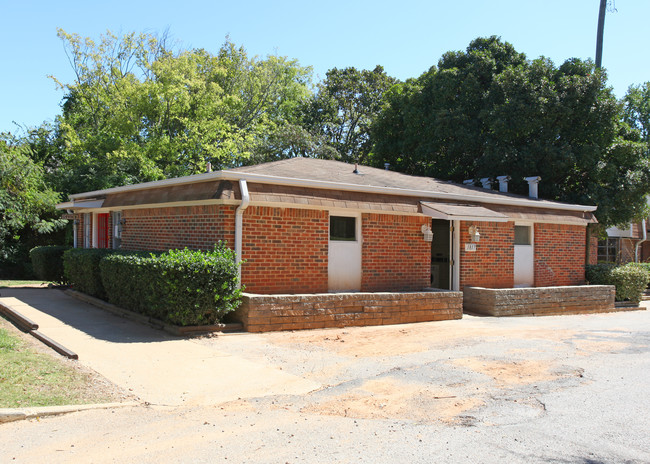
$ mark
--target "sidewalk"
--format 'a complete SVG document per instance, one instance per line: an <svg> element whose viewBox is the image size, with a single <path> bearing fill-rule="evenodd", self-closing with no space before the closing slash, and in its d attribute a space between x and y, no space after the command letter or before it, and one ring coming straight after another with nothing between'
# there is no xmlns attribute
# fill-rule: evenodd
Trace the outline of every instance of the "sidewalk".
<svg viewBox="0 0 650 464"><path fill-rule="evenodd" d="M241 398L283 394L302 394L320 388L319 384L284 372L279 369L219 351L190 339L179 338L137 323L113 315L91 305L67 296L61 290L32 288L4 288L0 301L10 305L18 305L17 310L39 325L39 331L78 354L79 362L91 368L119 386L130 390L143 401L158 405L212 405Z"/></svg>

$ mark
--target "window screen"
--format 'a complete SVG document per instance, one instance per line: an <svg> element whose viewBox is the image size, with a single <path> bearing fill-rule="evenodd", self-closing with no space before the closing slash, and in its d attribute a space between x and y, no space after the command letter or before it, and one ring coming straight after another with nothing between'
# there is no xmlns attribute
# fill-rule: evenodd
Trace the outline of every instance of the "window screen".
<svg viewBox="0 0 650 464"><path fill-rule="evenodd" d="M337 241L356 241L356 218L354 217L330 216L330 240Z"/></svg>
<svg viewBox="0 0 650 464"><path fill-rule="evenodd" d="M608 239L598 241L598 262L618 262L619 240L617 239L608 238Z"/></svg>
<svg viewBox="0 0 650 464"><path fill-rule="evenodd" d="M530 232L531 226L515 226L515 245L531 245L531 241Z"/></svg>

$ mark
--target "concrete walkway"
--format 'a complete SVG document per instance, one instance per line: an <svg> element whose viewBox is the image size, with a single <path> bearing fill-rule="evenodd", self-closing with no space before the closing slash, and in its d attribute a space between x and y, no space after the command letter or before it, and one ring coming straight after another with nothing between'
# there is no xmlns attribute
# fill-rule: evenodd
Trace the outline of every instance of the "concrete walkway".
<svg viewBox="0 0 650 464"><path fill-rule="evenodd" d="M6 288L1 290L0 301L12 307L39 325L39 331L78 354L79 361L123 388L129 389L143 401L159 405L212 405L237 399L282 394L302 394L318 389L320 384L285 372L277 368L220 351L194 340L175 337L158 330L118 317L66 295L61 290L34 288Z"/></svg>

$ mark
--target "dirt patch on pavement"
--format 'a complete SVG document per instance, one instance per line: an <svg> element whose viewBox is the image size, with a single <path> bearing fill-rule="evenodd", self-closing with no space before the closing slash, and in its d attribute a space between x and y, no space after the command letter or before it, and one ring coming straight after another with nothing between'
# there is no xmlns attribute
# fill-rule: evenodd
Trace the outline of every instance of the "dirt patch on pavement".
<svg viewBox="0 0 650 464"><path fill-rule="evenodd" d="M235 400L219 404L219 409L226 411L254 411L255 407L247 400L243 399Z"/></svg>
<svg viewBox="0 0 650 464"><path fill-rule="evenodd" d="M479 339L501 337L527 339L541 339L558 342L572 338L576 332L569 330L544 329L531 325L530 329L519 327L515 330L486 324L483 328L480 320L473 321L478 327L459 326L452 321L412 324L398 326L381 326L346 329L321 329L297 332L270 333L263 335L268 342L279 345L297 345L301 347L310 346L333 351L342 356L357 357L376 357L400 355L422 352L434 348L440 348L467 343L476 343Z"/></svg>
<svg viewBox="0 0 650 464"><path fill-rule="evenodd" d="M575 339L574 343L577 349L577 354L583 356L588 356L593 353L619 352L629 347L628 343L612 341L592 340L587 340Z"/></svg>
<svg viewBox="0 0 650 464"><path fill-rule="evenodd" d="M365 382L362 386L344 394L331 398L326 401L304 407L301 412L313 414L369 419L411 420L422 423L440 422L451 423L458 423L462 414L470 410L485 405L480 398L458 397L448 390L442 389L433 389L422 384L405 383L394 379L380 379Z"/></svg>
<svg viewBox="0 0 650 464"><path fill-rule="evenodd" d="M521 385L554 380L562 374L550 371L554 365L548 361L524 360L509 362L483 359L479 358L463 358L452 361L455 364L492 377L499 384L504 386L511 385Z"/></svg>

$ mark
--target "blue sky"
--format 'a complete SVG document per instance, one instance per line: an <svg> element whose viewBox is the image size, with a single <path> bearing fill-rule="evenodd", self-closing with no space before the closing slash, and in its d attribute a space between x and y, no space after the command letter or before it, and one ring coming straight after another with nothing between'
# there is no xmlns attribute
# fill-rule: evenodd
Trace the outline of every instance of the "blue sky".
<svg viewBox="0 0 650 464"><path fill-rule="evenodd" d="M299 60L302 65L313 67L315 80L321 79L329 68L353 66L369 70L380 63L388 74L401 79L418 76L436 63L445 51L465 49L471 40L480 36L497 35L531 58L546 56L558 64L571 57L594 58L599 0L478 0L320 1L226 1L219 0L155 1L68 1L0 0L3 23L0 34L2 64L0 74L0 131L17 131L14 121L22 125L35 126L58 115L63 94L47 76L53 75L63 82L72 82L73 76L60 40L56 36L56 27L96 39L107 30L115 32L145 31L158 32L168 29L172 37L186 48L203 48L215 53L228 35L238 45L243 45L251 55L277 54ZM649 36L650 0L616 0L616 12L607 12L603 61L616 95L622 98L629 85L650 81Z"/></svg>

